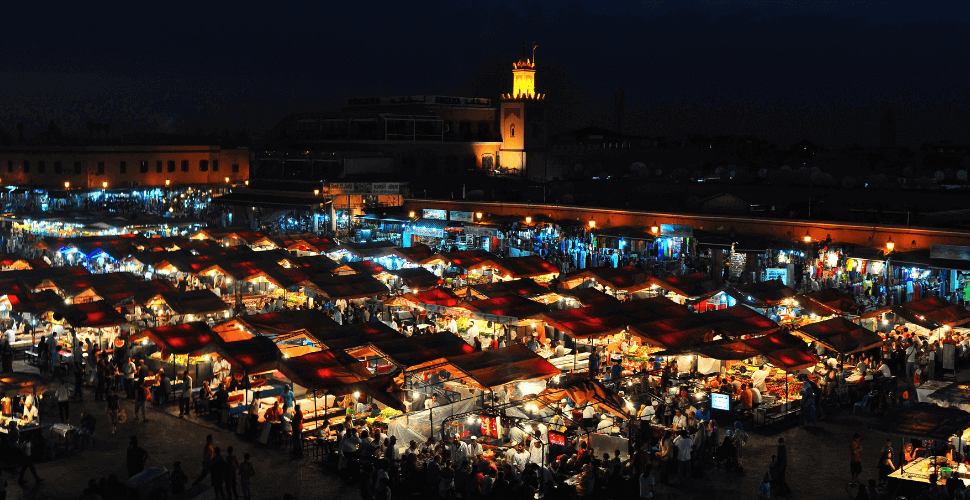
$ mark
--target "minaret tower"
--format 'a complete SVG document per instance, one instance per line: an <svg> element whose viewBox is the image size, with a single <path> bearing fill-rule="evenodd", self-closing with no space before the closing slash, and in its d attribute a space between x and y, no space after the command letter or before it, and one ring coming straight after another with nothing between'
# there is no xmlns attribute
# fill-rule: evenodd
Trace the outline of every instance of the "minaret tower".
<svg viewBox="0 0 970 500"><path fill-rule="evenodd" d="M523 44L523 51L519 60L513 63L513 88L511 93L502 95L500 115L503 143L500 152L500 166L505 170L526 176L528 166L540 167L538 161L541 157L527 161L527 153L545 147L547 131L545 125L544 95L535 92L535 45L531 45L531 55L527 44Z"/></svg>

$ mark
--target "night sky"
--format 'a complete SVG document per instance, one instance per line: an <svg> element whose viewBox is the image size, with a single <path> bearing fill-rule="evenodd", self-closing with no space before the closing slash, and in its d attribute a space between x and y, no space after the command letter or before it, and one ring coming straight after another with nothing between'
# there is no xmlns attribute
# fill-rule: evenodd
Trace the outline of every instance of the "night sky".
<svg viewBox="0 0 970 500"><path fill-rule="evenodd" d="M890 109L897 123L898 143L908 146L943 139L970 143L970 6L967 2L839 1L644 1L532 2L330 2L72 3L20 2L5 6L0 82L0 128L15 135L17 121L26 123L28 136L54 119L65 131L84 135L87 120L110 122L114 131L155 130L178 133L235 131L244 125L256 135L293 111L337 109L344 98L355 96L424 94L469 95L492 89L482 75L509 67L525 41L538 43L537 91L550 94L551 104L568 108L550 128L555 132L591 125L613 127L615 90L625 89L625 133L674 137L693 133L757 135L785 144L805 138L832 146L879 143L879 122ZM558 76L543 83L543 68Z"/></svg>

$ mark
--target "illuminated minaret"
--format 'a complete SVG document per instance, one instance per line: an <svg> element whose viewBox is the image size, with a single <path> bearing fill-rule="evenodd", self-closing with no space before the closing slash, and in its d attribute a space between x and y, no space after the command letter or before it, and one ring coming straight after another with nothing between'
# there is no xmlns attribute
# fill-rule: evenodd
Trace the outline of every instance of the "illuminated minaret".
<svg viewBox="0 0 970 500"><path fill-rule="evenodd" d="M546 140L545 113L544 105L545 95L536 93L535 82L536 65L534 60L536 45L531 46L531 58L528 50L529 46L524 43L522 55L519 60L513 63L513 88L511 93L503 95L501 106L502 146L500 153L500 165L504 170L515 172L521 175L527 175L527 167L539 167L541 156L527 160L527 152L533 152L537 149L544 148ZM544 172L534 171L533 174L544 174Z"/></svg>

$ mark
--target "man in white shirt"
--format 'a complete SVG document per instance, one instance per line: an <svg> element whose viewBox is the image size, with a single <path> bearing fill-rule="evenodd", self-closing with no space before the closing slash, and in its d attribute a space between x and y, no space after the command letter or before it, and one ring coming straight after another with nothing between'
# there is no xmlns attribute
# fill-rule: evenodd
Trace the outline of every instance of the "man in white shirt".
<svg viewBox="0 0 970 500"><path fill-rule="evenodd" d="M436 406L436 397L437 396L433 395L429 398L426 398L424 404L425 409L430 409Z"/></svg>
<svg viewBox="0 0 970 500"><path fill-rule="evenodd" d="M453 459L453 463L460 465L468 459L470 450L468 445L464 442L460 440L460 435L456 434L454 437Z"/></svg>
<svg viewBox="0 0 970 500"><path fill-rule="evenodd" d="M55 395L57 402L61 421L64 423L70 421L69 412L69 400L70 396L67 384L61 384L56 391Z"/></svg>
<svg viewBox="0 0 970 500"><path fill-rule="evenodd" d="M885 360L882 360L878 369L882 376L887 378L891 377L891 371L887 364Z"/></svg>
<svg viewBox="0 0 970 500"><path fill-rule="evenodd" d="M762 392L766 392L767 388L765 382L769 372L763 366L756 371L752 374L751 378L753 387L757 389Z"/></svg>
<svg viewBox="0 0 970 500"><path fill-rule="evenodd" d="M762 394L760 390L756 387L751 387L752 397L752 403L753 407L758 407L762 402Z"/></svg>
<svg viewBox="0 0 970 500"><path fill-rule="evenodd" d="M918 351L914 344L910 340L910 343L906 350L906 375L908 380L912 381L915 373L916 359Z"/></svg>
<svg viewBox="0 0 970 500"><path fill-rule="evenodd" d="M8 329L5 333L7 342L11 345L15 342L16 338L16 331L12 328Z"/></svg>
<svg viewBox="0 0 970 500"><path fill-rule="evenodd" d="M471 436L471 443L468 447L468 456L472 459L476 459L480 457L483 453L483 449L482 445L477 442L477 436Z"/></svg>
<svg viewBox="0 0 970 500"><path fill-rule="evenodd" d="M23 410L22 418L24 423L30 423L36 421L39 415L37 406L33 404L34 402L33 396L27 396Z"/></svg>
<svg viewBox="0 0 970 500"><path fill-rule="evenodd" d="M652 405L641 405L641 409L639 413L639 417L641 421L647 421L651 420L656 413L656 407Z"/></svg>
<svg viewBox="0 0 970 500"><path fill-rule="evenodd" d="M538 440L533 440L532 445L529 450L530 454L530 462L543 467L546 463L546 454L547 456L546 446L542 444L542 442Z"/></svg>
<svg viewBox="0 0 970 500"><path fill-rule="evenodd" d="M672 426L675 431L686 429L687 425L687 418L680 409L677 409L674 416L672 420Z"/></svg>
<svg viewBox="0 0 970 500"><path fill-rule="evenodd" d="M691 454L693 445L693 441L688 435L686 431L682 431L674 440L673 443L677 455L679 475L683 478L687 478L690 473L690 468Z"/></svg>
<svg viewBox="0 0 970 500"><path fill-rule="evenodd" d="M562 343L557 341L556 344L554 356L555 358L561 357L565 355L565 349Z"/></svg>
<svg viewBox="0 0 970 500"><path fill-rule="evenodd" d="M524 430L516 426L509 429L509 437L511 446L516 446L522 443L525 439L527 435Z"/></svg>
<svg viewBox="0 0 970 500"><path fill-rule="evenodd" d="M520 445L516 447L516 452L512 461L513 469L513 473L517 479L521 478L521 474L526 469L531 458L531 454L525 450L524 446Z"/></svg>
<svg viewBox="0 0 970 500"><path fill-rule="evenodd" d="M595 425L594 422L594 418L595 414L593 406L591 404L587 404L583 411L583 426L586 428L591 428Z"/></svg>

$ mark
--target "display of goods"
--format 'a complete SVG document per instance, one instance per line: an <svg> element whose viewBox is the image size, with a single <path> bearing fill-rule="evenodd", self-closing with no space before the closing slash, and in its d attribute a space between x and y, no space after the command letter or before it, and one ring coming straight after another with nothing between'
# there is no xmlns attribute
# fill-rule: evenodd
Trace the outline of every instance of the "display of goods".
<svg viewBox="0 0 970 500"><path fill-rule="evenodd" d="M488 460L494 460L495 456L495 455L494 451L488 450L484 451L483 451L482 455L481 455L483 459Z"/></svg>
<svg viewBox="0 0 970 500"><path fill-rule="evenodd" d="M773 395L780 399L785 399L786 395L786 386L783 382L779 383L775 382L766 382L766 386L769 394ZM799 392L803 386L799 383L789 383L787 389L787 400L801 399Z"/></svg>
<svg viewBox="0 0 970 500"><path fill-rule="evenodd" d="M388 419L403 414L402 412L392 408L385 408L380 412L380 416Z"/></svg>

